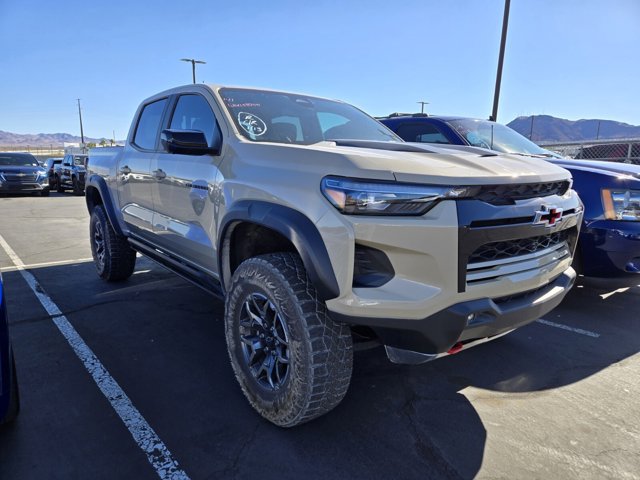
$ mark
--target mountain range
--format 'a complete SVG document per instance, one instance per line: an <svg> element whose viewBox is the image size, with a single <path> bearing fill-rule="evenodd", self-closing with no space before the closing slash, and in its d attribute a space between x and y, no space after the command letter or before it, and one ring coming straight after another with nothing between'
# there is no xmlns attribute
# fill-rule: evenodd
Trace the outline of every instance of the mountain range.
<svg viewBox="0 0 640 480"><path fill-rule="evenodd" d="M521 116L506 124L527 138L531 135L531 140L537 143L568 142L575 142L587 140L631 139L640 138L640 126L635 126L624 123L609 120L585 119L573 121L546 115L537 115L533 116Z"/></svg>
<svg viewBox="0 0 640 480"><path fill-rule="evenodd" d="M79 143L82 137L64 133L58 133L18 134L0 130L0 146L49 147L49 146L60 147L65 143ZM89 138L85 136L85 142L88 143L92 142L98 144L102 139Z"/></svg>
<svg viewBox="0 0 640 480"><path fill-rule="evenodd" d="M538 143L569 142L600 139L619 139L640 138L640 126L635 126L616 121L593 119L572 121L547 115L520 116L506 124L526 137ZM0 146L37 147L60 147L65 143L80 143L81 137L65 133L17 134L0 130ZM91 138L85 137L85 142L99 144L102 139Z"/></svg>

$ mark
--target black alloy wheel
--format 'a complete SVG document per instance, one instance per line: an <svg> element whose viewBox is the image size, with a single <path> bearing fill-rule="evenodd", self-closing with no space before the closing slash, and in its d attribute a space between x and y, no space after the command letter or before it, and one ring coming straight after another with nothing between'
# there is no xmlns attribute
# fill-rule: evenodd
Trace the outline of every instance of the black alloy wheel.
<svg viewBox="0 0 640 480"><path fill-rule="evenodd" d="M279 390L287 380L289 371L290 357L288 328L273 303L260 293L252 293L245 300L242 307L240 322L240 333L241 345L246 365L258 384L268 390Z"/></svg>

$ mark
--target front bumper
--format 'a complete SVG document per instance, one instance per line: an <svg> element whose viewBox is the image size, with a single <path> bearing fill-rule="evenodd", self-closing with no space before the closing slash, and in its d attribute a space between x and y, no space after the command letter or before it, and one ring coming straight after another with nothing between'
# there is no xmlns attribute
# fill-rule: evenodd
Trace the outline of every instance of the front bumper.
<svg viewBox="0 0 640 480"><path fill-rule="evenodd" d="M3 182L0 183L0 193L5 193L9 194L14 193L31 193L40 192L44 190L48 190L50 187L48 181L43 183L37 182L39 183Z"/></svg>
<svg viewBox="0 0 640 480"><path fill-rule="evenodd" d="M353 317L332 312L331 316L334 320L353 325L363 325L371 328L385 346L431 355L436 355L447 352L456 344L497 336L527 324L541 317L553 309L560 303L575 281L576 273L570 268L547 284L535 290L505 297L478 299L459 303L420 320Z"/></svg>
<svg viewBox="0 0 640 480"><path fill-rule="evenodd" d="M640 273L640 222L604 220L598 220L587 223L580 233L579 247L581 256L581 269L584 276L614 278L634 277Z"/></svg>

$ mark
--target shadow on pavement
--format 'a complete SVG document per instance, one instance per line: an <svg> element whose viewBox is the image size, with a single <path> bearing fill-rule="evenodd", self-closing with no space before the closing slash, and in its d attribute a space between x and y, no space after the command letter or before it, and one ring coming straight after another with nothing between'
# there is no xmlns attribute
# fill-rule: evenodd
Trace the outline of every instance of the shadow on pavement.
<svg viewBox="0 0 640 480"><path fill-rule="evenodd" d="M357 353L351 387L343 403L327 416L289 431L274 427L254 413L242 395L230 368L223 332L223 304L152 263L139 259L138 271L127 283L107 285L98 279L91 263L44 268L32 271L37 278L192 478L273 478L472 478L479 472L483 459L487 433L476 410L461 391L469 386L500 392L527 392L558 388L584 379L638 352L638 320L630 314L631 305L637 309L640 293L638 288L604 298L599 290L587 287L574 289L562 305L547 316L548 320L599 333L598 339L534 323L499 340L416 368L390 364L381 348ZM90 463L118 443L126 445L133 459L130 473L145 479L152 472L123 428L115 428L112 438L85 425L87 419L107 416L111 422L119 422L105 401L80 403L73 393L79 388L96 389L69 356L69 346L55 336L50 319L30 308L22 309L15 301L36 301L16 271L4 274L19 371L27 368L30 372L22 377L23 411L16 425L0 434L0 472L3 478L25 478L25 472L45 473L56 467L80 477L105 471ZM60 430L73 442L83 442L86 456L63 461L41 453L48 449L65 457L67 450L56 447ZM81 381L64 373L52 379L50 365L42 364L62 354L66 359L59 368L74 368ZM51 389L42 389L42 383L54 383L59 395L48 399ZM83 421L82 433L91 438L73 439ZM57 418L49 417L57 409L66 413ZM39 426L44 422L49 426L44 432Z"/></svg>

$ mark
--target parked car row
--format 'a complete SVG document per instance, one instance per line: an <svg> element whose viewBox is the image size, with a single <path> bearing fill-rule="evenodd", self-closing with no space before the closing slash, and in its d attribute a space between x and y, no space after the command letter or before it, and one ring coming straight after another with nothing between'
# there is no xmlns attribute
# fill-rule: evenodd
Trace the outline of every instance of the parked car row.
<svg viewBox="0 0 640 480"><path fill-rule="evenodd" d="M41 164L31 153L6 152L0 152L0 193L32 193L47 197L52 189L60 193L70 189L76 195L83 195L85 186L86 164L89 155L81 154L69 154L61 158L50 158Z"/></svg>
<svg viewBox="0 0 640 480"><path fill-rule="evenodd" d="M535 158L558 165L570 171L573 178L573 187L578 193L584 204L585 212L574 265L581 274L592 277L626 278L636 283L640 278L640 166L628 164L589 160L566 159L540 147L509 127L490 121L459 117L394 114L379 120L406 141L444 145L469 145L506 153Z"/></svg>

